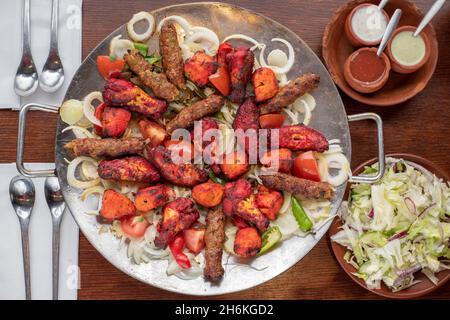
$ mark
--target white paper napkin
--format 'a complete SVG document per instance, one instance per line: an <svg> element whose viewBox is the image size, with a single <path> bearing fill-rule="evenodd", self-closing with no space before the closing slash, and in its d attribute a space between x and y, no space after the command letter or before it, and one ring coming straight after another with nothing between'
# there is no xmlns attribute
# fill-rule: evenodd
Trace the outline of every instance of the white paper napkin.
<svg viewBox="0 0 450 320"><path fill-rule="evenodd" d="M82 33L82 0L59 0L59 26L58 31L59 51L65 73L65 81L62 87L55 93L45 93L39 87L35 93L28 97L22 98L15 94L13 86L14 79L22 54L22 0L2 1L0 13L0 71L0 108L10 108L17 109L21 106L31 102L55 105L59 106L62 102L66 90L73 76L81 63L82 49L81 37ZM31 44L33 58L39 74L42 70L48 55L50 43L50 28L52 0L31 0L30 8L31 24Z"/></svg>
<svg viewBox="0 0 450 320"><path fill-rule="evenodd" d="M0 210L1 214L0 223L0 299L25 299L25 293L20 224L11 204L8 191L10 179L18 174L15 164L0 164ZM51 215L44 196L44 178L33 179L36 191L36 198L34 208L31 217L29 229L32 300L52 299L52 224ZM67 208L61 226L60 248L59 299L70 300L76 300L79 276L78 261L78 249L79 235L78 228ZM55 166L51 163L30 163L26 166L33 170L42 169L48 169Z"/></svg>

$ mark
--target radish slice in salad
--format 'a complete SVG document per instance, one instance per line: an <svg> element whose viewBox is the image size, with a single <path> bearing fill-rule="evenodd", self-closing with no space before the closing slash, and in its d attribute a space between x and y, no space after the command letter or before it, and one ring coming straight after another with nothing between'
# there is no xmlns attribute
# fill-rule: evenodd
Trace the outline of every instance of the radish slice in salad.
<svg viewBox="0 0 450 320"><path fill-rule="evenodd" d="M92 123L98 126L102 127L102 125L100 121L95 115L95 107L92 105L93 101L97 100L101 102L103 102L103 97L101 92L97 91L93 92L92 92L85 97L83 101L83 108L84 116Z"/></svg>
<svg viewBox="0 0 450 320"><path fill-rule="evenodd" d="M155 21L154 17L150 13L142 11L132 16L134 17L127 23L127 31L129 36L133 41L138 42L144 42L148 40L150 38L154 31L155 27ZM139 22L140 21L145 21L143 20L147 21L148 25L146 30L142 33L138 34L135 30L135 24Z"/></svg>

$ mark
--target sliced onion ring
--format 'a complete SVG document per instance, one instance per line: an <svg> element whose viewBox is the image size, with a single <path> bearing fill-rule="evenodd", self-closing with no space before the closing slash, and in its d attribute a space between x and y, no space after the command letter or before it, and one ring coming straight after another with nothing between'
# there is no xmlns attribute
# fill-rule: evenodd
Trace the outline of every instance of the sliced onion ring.
<svg viewBox="0 0 450 320"><path fill-rule="evenodd" d="M83 104L80 100L71 99L66 101L61 105L59 112L62 121L66 123L66 124L73 125L82 119L83 115Z"/></svg>
<svg viewBox="0 0 450 320"><path fill-rule="evenodd" d="M69 130L72 130L77 138L94 138L94 136L90 131L85 128L79 126L75 126L71 125L73 126L69 126L63 129L62 132L65 132Z"/></svg>
<svg viewBox="0 0 450 320"><path fill-rule="evenodd" d="M97 166L97 162L93 159L85 156L79 156L72 160L69 164L67 170L67 180L70 186L81 189L86 189L95 186L100 183L100 178L95 179L90 181L84 181L78 180L75 176L76 168L84 161L88 161L93 163Z"/></svg>
<svg viewBox="0 0 450 320"><path fill-rule="evenodd" d="M134 17L127 23L127 31L129 36L133 41L138 42L144 42L148 40L150 38L154 31L155 27L155 21L154 17L150 13L142 11L132 16ZM148 27L146 31L142 33L138 34L134 29L135 24L140 21L141 21L146 19L148 23Z"/></svg>
<svg viewBox="0 0 450 320"><path fill-rule="evenodd" d="M181 16L173 15L171 16L169 16L161 20L158 24L157 28L157 32L161 32L160 31L163 25L166 21L171 21L176 22L184 31L186 36L190 34L191 27L188 21L182 17Z"/></svg>
<svg viewBox="0 0 450 320"><path fill-rule="evenodd" d="M231 35L226 37L223 41L224 42L235 39L239 40L243 40L251 43L255 46L251 47L251 50L255 50L253 49L258 48L262 49L265 45L246 35L242 34L233 34Z"/></svg>
<svg viewBox="0 0 450 320"><path fill-rule="evenodd" d="M127 51L132 49L135 47L134 46L133 42L127 39L121 39L122 35L118 35L111 40L110 45L110 56L117 58L123 59L123 57Z"/></svg>
<svg viewBox="0 0 450 320"><path fill-rule="evenodd" d="M92 123L98 126L102 127L100 120L95 117L95 107L91 103L95 100L99 100L100 102L104 102L103 101L102 93L98 91L94 91L96 92L92 92L85 97L83 101L83 108L84 116Z"/></svg>
<svg viewBox="0 0 450 320"><path fill-rule="evenodd" d="M326 180L333 186L338 186L344 183L348 180L350 173L350 166L347 158L343 154L339 153L333 153L331 154L327 154L323 156L324 161L326 161L327 165L327 176ZM329 169L332 168L338 169L338 166L340 170L337 175L333 176L329 175ZM338 164L339 166L334 165Z"/></svg>
<svg viewBox="0 0 450 320"><path fill-rule="evenodd" d="M214 56L217 52L220 42L218 37L216 33L209 29L204 27L194 27L190 29L192 34L186 37L184 44L188 46L192 43L201 43L203 48L208 55ZM209 45L204 44L205 40Z"/></svg>
<svg viewBox="0 0 450 320"><path fill-rule="evenodd" d="M292 67L294 63L295 57L295 53L292 45L287 41L283 39L279 38L273 38L272 41L284 43L288 48L288 59L286 64L282 67L275 66L271 66L267 64L264 57L265 49L267 47L263 46L261 49L260 56L260 62L261 66L271 68L275 73L280 74L285 74L289 72Z"/></svg>

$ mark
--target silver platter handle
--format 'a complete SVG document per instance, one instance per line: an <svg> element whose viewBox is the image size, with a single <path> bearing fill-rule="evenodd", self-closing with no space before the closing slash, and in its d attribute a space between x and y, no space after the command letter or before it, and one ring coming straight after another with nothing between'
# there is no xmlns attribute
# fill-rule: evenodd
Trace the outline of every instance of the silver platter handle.
<svg viewBox="0 0 450 320"><path fill-rule="evenodd" d="M37 110L41 111L54 113L58 113L59 107L41 104L34 103L30 103L22 107L19 114L19 118L18 139L17 143L16 164L18 171L23 175L31 178L46 177L55 176L55 169L41 170L30 170L25 167L23 162L24 146L25 137L26 129L26 122L27 112L30 110Z"/></svg>
<svg viewBox="0 0 450 320"><path fill-rule="evenodd" d="M376 122L377 128L378 155L378 159L379 169L377 175L373 176L374 175L366 176L367 175L354 176L348 180L349 182L358 183L374 183L378 181L383 177L385 170L385 157L384 146L383 125L382 120L380 116L374 113L362 113L348 116L348 121L351 122L363 120L372 120Z"/></svg>

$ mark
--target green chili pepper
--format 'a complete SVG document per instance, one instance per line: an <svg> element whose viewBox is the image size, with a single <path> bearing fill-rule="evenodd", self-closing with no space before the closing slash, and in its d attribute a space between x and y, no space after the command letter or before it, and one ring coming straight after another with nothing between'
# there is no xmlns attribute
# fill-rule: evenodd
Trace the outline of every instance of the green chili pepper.
<svg viewBox="0 0 450 320"><path fill-rule="evenodd" d="M160 61L161 59L161 57L160 56L156 56L152 55L153 56L149 56L145 57L145 59L148 63L153 64L154 64Z"/></svg>
<svg viewBox="0 0 450 320"><path fill-rule="evenodd" d="M139 51L145 58L147 55L148 49L148 45L141 43L135 43L137 42L133 43L134 48L138 50L139 50Z"/></svg>
<svg viewBox="0 0 450 320"><path fill-rule="evenodd" d="M220 178L215 175L213 171L210 170L208 173L209 177L213 182L223 185L225 185L225 182Z"/></svg>
<svg viewBox="0 0 450 320"><path fill-rule="evenodd" d="M292 210L294 217L295 217L300 229L304 232L308 232L312 229L313 225L313 224L307 215L299 201L293 196L291 196L291 202Z"/></svg>
<svg viewBox="0 0 450 320"><path fill-rule="evenodd" d="M272 248L281 240L282 236L281 232L278 226L273 226L266 230L262 235L262 246L258 254L259 255L261 255L268 251Z"/></svg>

